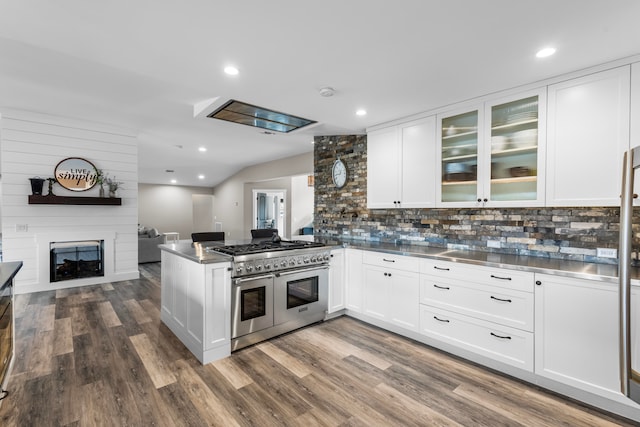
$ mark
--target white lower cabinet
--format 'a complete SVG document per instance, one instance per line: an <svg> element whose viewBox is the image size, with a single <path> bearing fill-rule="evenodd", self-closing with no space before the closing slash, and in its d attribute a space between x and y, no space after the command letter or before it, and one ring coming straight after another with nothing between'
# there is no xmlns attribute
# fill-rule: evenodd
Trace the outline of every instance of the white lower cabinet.
<svg viewBox="0 0 640 427"><path fill-rule="evenodd" d="M328 298L328 313L332 313L344 309L346 306L345 281L345 248L331 250Z"/></svg>
<svg viewBox="0 0 640 427"><path fill-rule="evenodd" d="M426 305L420 305L420 332L424 335L513 366L529 371L533 371L533 355L534 339L532 333L467 316L451 311L444 310Z"/></svg>
<svg viewBox="0 0 640 427"><path fill-rule="evenodd" d="M620 396L619 381L618 284L540 274L536 274L537 285L535 291L536 315L536 374L606 397Z"/></svg>
<svg viewBox="0 0 640 427"><path fill-rule="evenodd" d="M534 314L533 273L450 262L423 259L420 265L421 276L420 281L420 333L426 336L510 365L528 371L533 371L534 361Z"/></svg>
<svg viewBox="0 0 640 427"><path fill-rule="evenodd" d="M420 300L421 304L429 305L439 308L460 313L469 316L511 327L533 332L534 316L534 297L533 293L480 284L476 284L461 280L451 279L443 279L436 276L421 275Z"/></svg>
<svg viewBox="0 0 640 427"><path fill-rule="evenodd" d="M381 254L377 253L365 252L363 259L364 296L363 301L363 314L412 331L418 331L419 325L419 287L418 260L410 257Z"/></svg>
<svg viewBox="0 0 640 427"><path fill-rule="evenodd" d="M347 286L345 291L346 303L346 308L352 312L357 313L362 312L363 296L363 286L362 269L363 251L355 249L347 248L345 250L345 273Z"/></svg>
<svg viewBox="0 0 640 427"><path fill-rule="evenodd" d="M230 320L231 289L229 263L201 264L166 251L162 251L161 274L161 320L187 347L203 364L228 356L230 352Z"/></svg>

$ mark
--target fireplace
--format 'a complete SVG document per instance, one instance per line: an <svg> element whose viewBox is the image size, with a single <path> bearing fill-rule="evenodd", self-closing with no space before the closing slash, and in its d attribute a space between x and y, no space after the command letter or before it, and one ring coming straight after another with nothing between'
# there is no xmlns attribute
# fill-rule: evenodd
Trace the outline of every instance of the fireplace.
<svg viewBox="0 0 640 427"><path fill-rule="evenodd" d="M50 258L50 282L56 282L83 278L104 276L104 240L84 240L78 241L50 242L49 246Z"/></svg>

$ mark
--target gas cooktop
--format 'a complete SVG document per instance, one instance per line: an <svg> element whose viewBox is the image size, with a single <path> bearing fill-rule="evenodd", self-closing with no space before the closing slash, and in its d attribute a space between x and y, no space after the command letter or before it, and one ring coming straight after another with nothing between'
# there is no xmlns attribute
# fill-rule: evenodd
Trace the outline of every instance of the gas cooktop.
<svg viewBox="0 0 640 427"><path fill-rule="evenodd" d="M293 241L281 240L276 242L268 240L244 244L220 246L212 246L207 248L208 251L213 251L228 255L235 256L271 252L301 249L324 247L324 244L300 240L291 240Z"/></svg>

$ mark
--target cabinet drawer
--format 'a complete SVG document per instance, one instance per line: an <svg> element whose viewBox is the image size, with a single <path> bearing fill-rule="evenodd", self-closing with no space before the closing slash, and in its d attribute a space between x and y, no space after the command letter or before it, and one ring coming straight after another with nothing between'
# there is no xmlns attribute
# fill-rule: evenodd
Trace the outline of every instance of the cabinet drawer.
<svg viewBox="0 0 640 427"><path fill-rule="evenodd" d="M533 368L533 362L534 342L532 333L494 324L437 308L421 305L420 312L420 332L424 335L504 363L532 372Z"/></svg>
<svg viewBox="0 0 640 427"><path fill-rule="evenodd" d="M399 255L392 255L383 253L364 251L363 263L384 267L407 271L418 272L419 268L420 259L415 257Z"/></svg>
<svg viewBox="0 0 640 427"><path fill-rule="evenodd" d="M499 268L480 266L443 261L439 261L426 259L422 259L420 266L421 273L444 278L455 279L461 279L476 284L483 284L517 290L527 292L533 292L534 284L534 274L529 272Z"/></svg>
<svg viewBox="0 0 640 427"><path fill-rule="evenodd" d="M470 316L527 331L533 332L534 316L534 294L515 290L478 284L471 284L465 281L444 279L434 276L421 275L420 296L420 303L461 313Z"/></svg>

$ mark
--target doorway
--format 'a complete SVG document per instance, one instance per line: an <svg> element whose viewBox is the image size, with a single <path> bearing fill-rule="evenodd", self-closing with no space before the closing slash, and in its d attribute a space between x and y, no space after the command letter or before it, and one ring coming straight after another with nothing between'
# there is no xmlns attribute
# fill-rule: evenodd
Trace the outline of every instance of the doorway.
<svg viewBox="0 0 640 427"><path fill-rule="evenodd" d="M286 211L286 190L257 190L253 189L253 222L252 227L256 229L267 229L271 228L278 229L280 234L284 234Z"/></svg>

